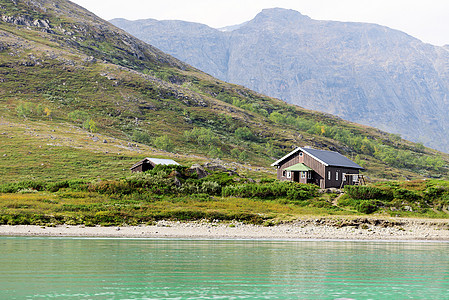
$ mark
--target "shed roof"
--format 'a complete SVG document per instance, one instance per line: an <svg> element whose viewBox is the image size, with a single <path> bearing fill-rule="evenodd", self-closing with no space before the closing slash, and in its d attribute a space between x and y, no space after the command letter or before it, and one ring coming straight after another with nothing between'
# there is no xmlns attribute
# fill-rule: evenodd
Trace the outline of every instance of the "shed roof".
<svg viewBox="0 0 449 300"><path fill-rule="evenodd" d="M147 157L133 165L131 168L132 169L146 162L150 162L154 165L181 165L175 161L171 159L150 158Z"/></svg>
<svg viewBox="0 0 449 300"><path fill-rule="evenodd" d="M313 170L313 169L309 167L302 163L298 163L285 169L285 170L290 171L309 171Z"/></svg>
<svg viewBox="0 0 449 300"><path fill-rule="evenodd" d="M298 147L294 150L271 165L273 166L277 166L292 155L300 151L305 153L319 161L326 166L344 167L363 170L363 167L354 162L350 160L346 157L337 152L325 150L321 150L309 148Z"/></svg>

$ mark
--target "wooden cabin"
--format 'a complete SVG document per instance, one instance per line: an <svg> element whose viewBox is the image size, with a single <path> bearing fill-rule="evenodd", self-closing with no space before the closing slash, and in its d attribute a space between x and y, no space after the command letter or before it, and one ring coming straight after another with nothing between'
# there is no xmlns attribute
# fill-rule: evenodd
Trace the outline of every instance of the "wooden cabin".
<svg viewBox="0 0 449 300"><path fill-rule="evenodd" d="M296 182L317 184L321 188L340 188L346 185L351 185L360 184L362 177L358 172L364 168L337 152L314 149L306 147L299 147L294 150L271 165L277 167L277 178L283 181L287 180Z"/></svg>
<svg viewBox="0 0 449 300"><path fill-rule="evenodd" d="M153 169L156 165L181 165L174 160L168 159L150 158L146 158L142 160L133 165L130 169L133 172L145 172L145 171Z"/></svg>

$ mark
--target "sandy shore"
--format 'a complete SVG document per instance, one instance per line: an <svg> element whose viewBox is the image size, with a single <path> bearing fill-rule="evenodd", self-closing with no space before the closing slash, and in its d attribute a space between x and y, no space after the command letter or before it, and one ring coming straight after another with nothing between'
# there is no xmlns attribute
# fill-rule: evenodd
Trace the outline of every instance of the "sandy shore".
<svg viewBox="0 0 449 300"><path fill-rule="evenodd" d="M368 219L364 218L354 219L340 219L322 218L320 219L307 219L289 223L270 226L260 226L237 223L182 222L162 221L152 226L89 227L81 226L71 226L65 225L53 227L49 227L22 225L11 226L7 225L0 226L0 236L41 236L64 237L112 237L135 238L176 238L199 239L307 239L340 240L432 240L449 241L449 220L394 219Z"/></svg>

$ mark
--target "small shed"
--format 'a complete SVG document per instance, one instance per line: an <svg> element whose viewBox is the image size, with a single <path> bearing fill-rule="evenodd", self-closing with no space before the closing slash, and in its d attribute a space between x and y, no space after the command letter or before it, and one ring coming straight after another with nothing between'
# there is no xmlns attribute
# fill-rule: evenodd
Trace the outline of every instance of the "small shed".
<svg viewBox="0 0 449 300"><path fill-rule="evenodd" d="M133 165L130 169L133 172L145 172L145 171L153 169L156 165L181 165L175 161L171 159L150 158L147 157Z"/></svg>
<svg viewBox="0 0 449 300"><path fill-rule="evenodd" d="M331 151L314 149L309 147L299 148L294 150L271 165L277 167L277 179L284 181L291 181L303 183L312 183L324 188L328 188L332 187L339 188L345 185L355 185L360 183L363 178L358 172L364 168L337 152Z"/></svg>

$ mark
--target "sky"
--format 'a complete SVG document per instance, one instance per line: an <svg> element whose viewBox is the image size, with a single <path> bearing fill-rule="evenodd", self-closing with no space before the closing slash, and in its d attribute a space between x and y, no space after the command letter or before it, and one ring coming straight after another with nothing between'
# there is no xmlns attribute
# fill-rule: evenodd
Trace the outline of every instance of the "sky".
<svg viewBox="0 0 449 300"><path fill-rule="evenodd" d="M277 7L293 9L314 19L374 23L400 30L425 42L441 46L449 43L449 0L125 0L71 0L96 14L103 19L124 18L130 20L153 18L159 20L181 20L202 23L217 28L239 24L252 19L263 9Z"/></svg>

